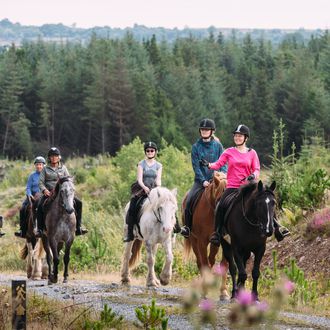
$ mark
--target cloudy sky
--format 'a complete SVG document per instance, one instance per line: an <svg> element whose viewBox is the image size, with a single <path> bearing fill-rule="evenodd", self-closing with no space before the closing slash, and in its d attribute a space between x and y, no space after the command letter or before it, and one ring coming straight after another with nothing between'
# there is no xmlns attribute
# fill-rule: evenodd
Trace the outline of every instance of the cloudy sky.
<svg viewBox="0 0 330 330"><path fill-rule="evenodd" d="M24 25L41 25L47 23L62 23L70 26L74 24L78 27L106 26L115 27L130 27L137 24L153 27L182 28L186 26L191 27L208 27L212 25L216 27L243 28L281 28L330 29L330 0L1 0L0 11L0 20L6 18L15 23L20 23Z"/></svg>

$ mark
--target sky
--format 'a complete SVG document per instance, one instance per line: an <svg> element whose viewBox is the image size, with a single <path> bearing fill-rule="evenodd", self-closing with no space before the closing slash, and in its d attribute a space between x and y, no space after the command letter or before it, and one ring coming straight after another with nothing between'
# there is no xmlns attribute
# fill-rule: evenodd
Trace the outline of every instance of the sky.
<svg viewBox="0 0 330 330"><path fill-rule="evenodd" d="M223 28L257 28L270 29L274 28L291 29L303 28L308 29L330 29L330 0L1 0L0 11L0 20L7 18L12 22L24 25L40 25L50 23L61 23L65 25L86 28L96 26L106 26L123 28L131 27L135 24L143 25L150 27L182 28L186 27L195 28L206 28L212 26Z"/></svg>

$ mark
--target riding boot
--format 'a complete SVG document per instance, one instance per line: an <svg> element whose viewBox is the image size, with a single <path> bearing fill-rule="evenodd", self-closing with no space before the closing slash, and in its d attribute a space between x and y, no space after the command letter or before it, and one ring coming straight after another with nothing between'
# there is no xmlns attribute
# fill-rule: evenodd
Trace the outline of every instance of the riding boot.
<svg viewBox="0 0 330 330"><path fill-rule="evenodd" d="M225 211L222 207L218 206L216 209L215 220L215 232L211 235L210 239L210 243L211 243L216 246L220 246L221 240L222 235L223 237L223 233L224 215Z"/></svg>
<svg viewBox="0 0 330 330"><path fill-rule="evenodd" d="M181 233L181 229L182 230L178 220L177 214L175 214L176 222L173 229L173 233L178 234L176 233Z"/></svg>
<svg viewBox="0 0 330 330"><path fill-rule="evenodd" d="M128 242L133 241L135 237L134 236L133 230L134 228L134 219L133 215L131 215L130 216L129 211L126 216L127 231L127 235L126 236L123 240L124 243Z"/></svg>
<svg viewBox="0 0 330 330"><path fill-rule="evenodd" d="M290 235L290 231L285 227L280 225L274 216L273 220L274 228L274 235L277 241L279 242L283 240L286 236Z"/></svg>
<svg viewBox="0 0 330 330"><path fill-rule="evenodd" d="M74 199L74 206L76 214L76 230L75 232L76 236L83 235L87 233L88 233L88 231L87 229L82 227L82 204L81 200L76 197Z"/></svg>
<svg viewBox="0 0 330 330"><path fill-rule="evenodd" d="M0 215L0 237L4 236L5 234L4 232L3 234L1 227L2 229L3 223L3 217L4 216Z"/></svg>
<svg viewBox="0 0 330 330"><path fill-rule="evenodd" d="M18 237L25 238L26 238L27 227L26 220L26 209L23 205L20 210L19 216L20 224L20 230L15 232L14 235Z"/></svg>
<svg viewBox="0 0 330 330"><path fill-rule="evenodd" d="M191 232L192 226L192 215L190 210L186 205L184 219L185 225L182 227L180 232L182 236L186 237L184 238L189 238Z"/></svg>

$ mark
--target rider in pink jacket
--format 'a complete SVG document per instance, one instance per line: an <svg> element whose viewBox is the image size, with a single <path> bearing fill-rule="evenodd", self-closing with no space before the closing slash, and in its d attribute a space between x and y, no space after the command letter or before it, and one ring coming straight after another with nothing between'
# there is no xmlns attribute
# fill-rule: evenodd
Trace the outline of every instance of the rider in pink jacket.
<svg viewBox="0 0 330 330"><path fill-rule="evenodd" d="M259 177L260 169L260 164L258 156L255 150L246 146L246 142L250 136L250 132L248 127L244 125L239 125L233 132L235 147L232 147L225 150L216 162L210 163L203 161L203 165L208 167L210 169L216 170L227 163L228 167L227 178L227 186L217 205L215 217L215 230L210 239L211 243L218 246L220 245L220 239L223 234L224 219L226 211L231 203L235 198L237 194L238 188L242 185ZM275 237L279 241L289 234L288 229L279 225L274 218Z"/></svg>

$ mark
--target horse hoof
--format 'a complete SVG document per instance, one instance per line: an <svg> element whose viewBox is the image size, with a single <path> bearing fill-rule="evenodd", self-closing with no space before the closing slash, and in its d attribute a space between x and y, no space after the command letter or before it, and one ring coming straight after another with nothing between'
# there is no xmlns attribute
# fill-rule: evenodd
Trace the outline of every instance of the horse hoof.
<svg viewBox="0 0 330 330"><path fill-rule="evenodd" d="M63 283L68 283L68 279L66 278L64 278L63 281Z"/></svg>
<svg viewBox="0 0 330 330"><path fill-rule="evenodd" d="M147 287L150 288L157 288L159 285L155 282L150 282L152 283L147 283Z"/></svg>
<svg viewBox="0 0 330 330"><path fill-rule="evenodd" d="M169 279L160 279L161 286L162 285L164 285L165 286L169 284Z"/></svg>
<svg viewBox="0 0 330 330"><path fill-rule="evenodd" d="M229 302L230 300L230 298L228 294L221 294L219 298L221 302Z"/></svg>

